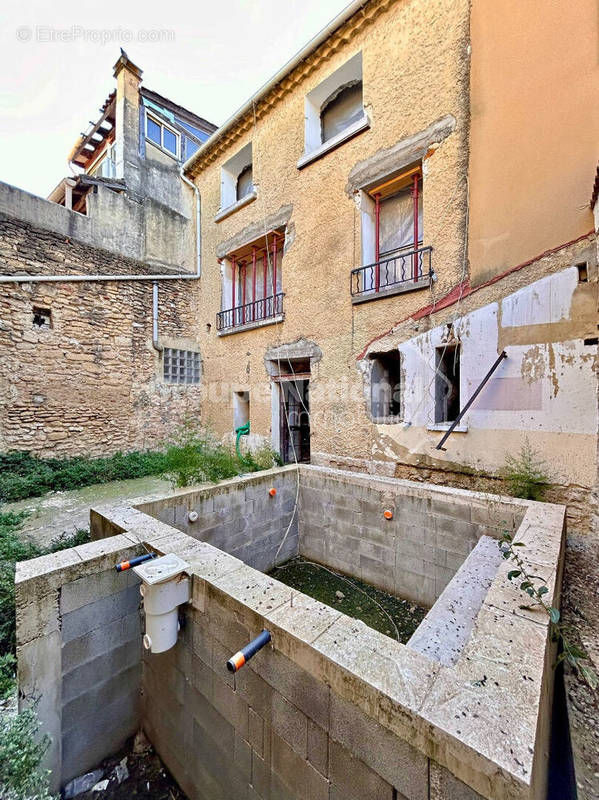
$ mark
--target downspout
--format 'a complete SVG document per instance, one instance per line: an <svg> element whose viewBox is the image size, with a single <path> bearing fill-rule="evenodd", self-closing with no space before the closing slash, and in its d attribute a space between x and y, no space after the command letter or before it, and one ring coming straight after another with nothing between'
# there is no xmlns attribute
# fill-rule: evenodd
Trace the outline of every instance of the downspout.
<svg viewBox="0 0 599 800"><path fill-rule="evenodd" d="M158 281L153 281L153 291L152 320L153 325L152 330L152 344L155 350L160 353L163 351L163 347L159 343L158 316Z"/></svg>
<svg viewBox="0 0 599 800"><path fill-rule="evenodd" d="M183 166L180 171L180 175L183 181L192 188L195 194L196 222L196 262L197 266L196 275L199 279L201 275L201 199L198 187L184 175Z"/></svg>

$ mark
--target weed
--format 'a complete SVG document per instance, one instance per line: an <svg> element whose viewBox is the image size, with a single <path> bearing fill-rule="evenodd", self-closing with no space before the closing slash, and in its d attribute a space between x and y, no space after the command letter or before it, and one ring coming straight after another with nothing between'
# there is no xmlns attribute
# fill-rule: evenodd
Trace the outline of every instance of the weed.
<svg viewBox="0 0 599 800"><path fill-rule="evenodd" d="M16 715L0 715L0 787L2 787L2 795L15 800L50 800L51 796L48 786L48 771L42 769L40 765L49 745L48 736L39 737L39 722L34 710L28 709Z"/></svg>
<svg viewBox="0 0 599 800"><path fill-rule="evenodd" d="M546 489L550 482L550 477L546 469L546 464L538 458L538 453L531 446L526 437L518 455L519 456L506 455L502 476L505 481L508 493L514 497L539 501L543 498Z"/></svg>

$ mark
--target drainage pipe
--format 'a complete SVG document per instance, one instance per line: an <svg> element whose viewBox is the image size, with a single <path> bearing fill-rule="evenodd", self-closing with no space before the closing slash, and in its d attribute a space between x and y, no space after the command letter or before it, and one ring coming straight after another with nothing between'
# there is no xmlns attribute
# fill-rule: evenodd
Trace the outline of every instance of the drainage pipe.
<svg viewBox="0 0 599 800"><path fill-rule="evenodd" d="M262 648L271 641L271 635L269 631L263 630L260 634L247 645L231 657L227 662L227 669L231 672L235 673L257 653Z"/></svg>
<svg viewBox="0 0 599 800"><path fill-rule="evenodd" d="M199 189L192 181L188 179L184 173L183 168L181 168L180 173L181 178L185 183L191 187L195 194L196 226L196 275L199 279L201 275L201 199Z"/></svg>
<svg viewBox="0 0 599 800"><path fill-rule="evenodd" d="M158 282L154 281L153 285L152 308L152 344L155 350L162 352L163 348L159 343L158 320Z"/></svg>
<svg viewBox="0 0 599 800"><path fill-rule="evenodd" d="M125 561L115 565L115 568L117 572L125 571L133 567L152 559L156 558L158 554L150 553Z"/></svg>

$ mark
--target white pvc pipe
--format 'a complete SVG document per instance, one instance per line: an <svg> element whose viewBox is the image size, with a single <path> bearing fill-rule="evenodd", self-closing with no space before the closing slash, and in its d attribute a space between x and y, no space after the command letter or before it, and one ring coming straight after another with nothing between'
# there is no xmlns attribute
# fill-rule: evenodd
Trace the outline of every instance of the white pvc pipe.
<svg viewBox="0 0 599 800"><path fill-rule="evenodd" d="M191 274L187 273L185 274L158 274L136 275L127 274L123 275L53 275L49 276L33 275L22 275L0 276L0 283L35 283L62 282L96 282L103 281L107 282L116 281L149 281L172 280L197 280L198 276L197 273Z"/></svg>
<svg viewBox="0 0 599 800"><path fill-rule="evenodd" d="M158 315L158 282L154 280L153 287L152 323L153 324L152 331L153 331L152 338L152 344L155 349L160 352L164 349L159 344Z"/></svg>
<svg viewBox="0 0 599 800"><path fill-rule="evenodd" d="M218 128L206 142L183 164L182 171L188 172L195 162L229 131L237 121L253 108L253 106L261 100L302 61L321 45L328 37L369 1L367 0L354 0L314 37L294 56L238 110Z"/></svg>
<svg viewBox="0 0 599 800"><path fill-rule="evenodd" d="M195 194L196 220L196 229L195 233L196 249L196 259L197 269L196 271L197 277L201 277L201 198L199 188L185 176L182 167L180 173L182 180L191 187Z"/></svg>

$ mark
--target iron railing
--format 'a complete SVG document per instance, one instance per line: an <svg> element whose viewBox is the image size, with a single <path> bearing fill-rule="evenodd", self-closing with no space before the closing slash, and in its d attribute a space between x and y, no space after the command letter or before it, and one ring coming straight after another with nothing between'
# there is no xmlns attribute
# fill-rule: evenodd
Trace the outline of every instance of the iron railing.
<svg viewBox="0 0 599 800"><path fill-rule="evenodd" d="M402 287L408 287L410 283L415 283L432 276L432 246L428 246L409 250L402 248L388 252L378 261L351 271L350 286L352 297L371 296L375 297L379 293L389 294L389 290Z"/></svg>
<svg viewBox="0 0 599 800"><path fill-rule="evenodd" d="M216 325L218 331L222 331L275 317L283 313L283 301L284 293L276 293L278 294L261 299L217 313L217 320Z"/></svg>

